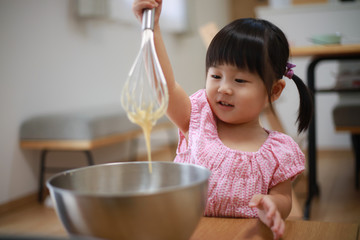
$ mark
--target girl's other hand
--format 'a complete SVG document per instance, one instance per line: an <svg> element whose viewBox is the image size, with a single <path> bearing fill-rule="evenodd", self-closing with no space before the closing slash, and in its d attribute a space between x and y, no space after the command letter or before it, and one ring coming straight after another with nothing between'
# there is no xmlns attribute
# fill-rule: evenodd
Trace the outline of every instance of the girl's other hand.
<svg viewBox="0 0 360 240"><path fill-rule="evenodd" d="M134 14L139 21L141 22L144 9L149 9L156 8L155 13L155 24L157 24L159 20L159 18L161 11L162 4L162 0L135 0L133 3L132 9Z"/></svg>
<svg viewBox="0 0 360 240"><path fill-rule="evenodd" d="M284 234L285 228L285 223L280 214L279 210L278 210L276 205L269 195L255 194L252 198L249 204L250 207L256 207L258 210L258 215L260 220L271 229L273 233L274 239L278 239Z"/></svg>

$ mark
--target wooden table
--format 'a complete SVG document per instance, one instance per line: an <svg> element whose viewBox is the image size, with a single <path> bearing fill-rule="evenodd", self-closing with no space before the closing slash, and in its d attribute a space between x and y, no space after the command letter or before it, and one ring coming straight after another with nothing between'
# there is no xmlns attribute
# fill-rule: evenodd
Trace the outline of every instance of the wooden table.
<svg viewBox="0 0 360 240"><path fill-rule="evenodd" d="M217 218L203 217L200 222L190 240L231 240L254 239L273 239L272 233L260 220L256 219L221 218ZM332 223L326 222L302 221L286 221L286 228L285 233L282 239L297 240L295 239L309 240L313 239L318 240L324 239L329 240L359 240L358 232L359 230L359 224Z"/></svg>
<svg viewBox="0 0 360 240"><path fill-rule="evenodd" d="M347 45L336 44L332 45L315 45L300 47L293 47L290 49L291 51L290 55L293 57L310 56L327 56L350 55L359 54L360 52L360 44L349 44Z"/></svg>
<svg viewBox="0 0 360 240"><path fill-rule="evenodd" d="M303 57L308 56L312 57L311 61L307 69L307 84L309 88L312 92L315 100L315 96L318 91L315 87L315 73L316 67L320 62L325 61L360 60L360 44L354 44L344 45L338 44L336 45L317 45L302 47L293 47L290 49L292 57ZM310 124L308 134L308 168L309 172L308 191L308 196L305 207L304 215L305 219L309 219L310 217L311 200L315 195L319 195L319 188L317 182L316 171L317 167L316 164L317 160L316 149L316 103L314 100L314 113L313 118Z"/></svg>

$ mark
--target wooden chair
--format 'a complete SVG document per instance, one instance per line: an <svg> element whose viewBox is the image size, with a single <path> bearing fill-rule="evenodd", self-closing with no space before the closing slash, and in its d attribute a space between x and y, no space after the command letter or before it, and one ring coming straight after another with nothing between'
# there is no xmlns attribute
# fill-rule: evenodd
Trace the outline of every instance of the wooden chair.
<svg viewBox="0 0 360 240"><path fill-rule="evenodd" d="M360 103L358 104L352 103L354 104L338 104L333 110L333 118L336 130L339 131L348 131L351 135L351 140L354 153L355 163L355 183L356 189L359 189L359 183L360 161Z"/></svg>
<svg viewBox="0 0 360 240"><path fill-rule="evenodd" d="M127 141L130 141L129 161L137 159L138 137L143 134L141 128L137 125L130 122L127 117L121 106L105 106L100 108L84 109L80 111L72 112L67 112L45 115L36 116L27 120L22 123L20 131L20 147L23 149L36 150L40 150L40 165L39 182L38 201L42 202L44 191L44 176L46 172L58 172L66 169L63 168L51 168L46 165L48 153L51 151L76 151L85 153L87 164L91 165L95 164L91 152L95 149ZM174 126L167 118L163 117L158 122L152 131L165 130L169 130L168 133L172 133Z"/></svg>

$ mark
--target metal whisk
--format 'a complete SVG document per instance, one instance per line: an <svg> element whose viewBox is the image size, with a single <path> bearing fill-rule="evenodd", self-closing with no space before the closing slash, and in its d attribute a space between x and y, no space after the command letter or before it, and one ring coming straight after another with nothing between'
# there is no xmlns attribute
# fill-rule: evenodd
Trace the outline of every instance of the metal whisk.
<svg viewBox="0 0 360 240"><path fill-rule="evenodd" d="M140 126L150 128L155 125L157 120L165 114L168 104L168 91L166 81L157 56L155 49L153 34L155 9L146 9L144 12L142 22L142 37L141 48L131 69L122 91L121 101L123 108L127 111L129 119L133 122L139 124Z"/></svg>

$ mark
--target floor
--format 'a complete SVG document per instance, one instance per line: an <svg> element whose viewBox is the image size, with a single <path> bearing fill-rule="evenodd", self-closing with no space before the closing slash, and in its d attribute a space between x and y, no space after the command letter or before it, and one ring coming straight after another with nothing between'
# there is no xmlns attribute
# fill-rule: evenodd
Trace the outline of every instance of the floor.
<svg viewBox="0 0 360 240"><path fill-rule="evenodd" d="M311 210L311 220L322 221L339 222L360 223L360 189L356 190L355 185L355 163L352 151L329 151L327 152L322 152L318 154L318 182L320 190L320 196L313 199ZM305 204L307 193L307 180L305 176L301 176L295 186L295 192L301 205Z"/></svg>
<svg viewBox="0 0 360 240"><path fill-rule="evenodd" d="M332 151L319 154L318 171L318 181L321 191L320 196L313 200L311 215L311 220L320 221L342 222L355 223L360 224L360 190L355 190L354 181L354 160L351 152L347 151L340 151L336 152ZM67 235L56 215L53 209L39 204L35 201L29 201L31 202L16 210L0 215L0 237L6 235L24 235L53 236L62 237ZM306 199L306 175L302 175L294 182L294 189L299 202L303 205ZM156 159L169 159L169 151L165 150L161 153L157 153Z"/></svg>

